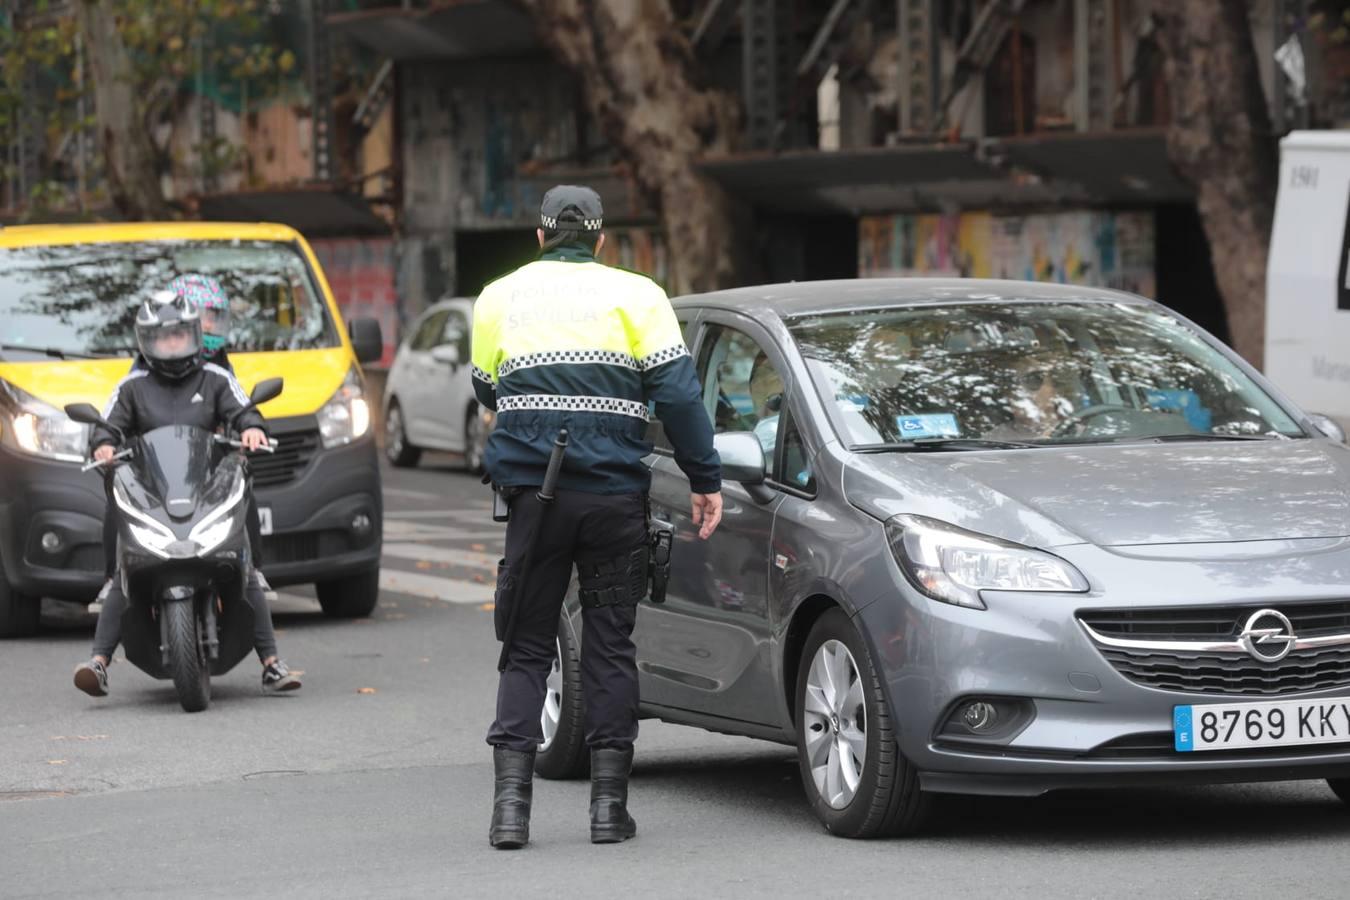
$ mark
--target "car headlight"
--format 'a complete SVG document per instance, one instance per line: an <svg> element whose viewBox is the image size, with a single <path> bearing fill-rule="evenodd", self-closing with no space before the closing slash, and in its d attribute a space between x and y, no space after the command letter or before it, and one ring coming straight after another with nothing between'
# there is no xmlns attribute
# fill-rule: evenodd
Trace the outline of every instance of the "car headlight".
<svg viewBox="0 0 1350 900"><path fill-rule="evenodd" d="M70 462L83 462L88 454L89 426L73 422L63 412L6 382L0 382L0 394L8 398L5 412L0 414L0 438L7 436L15 448L25 453Z"/></svg>
<svg viewBox="0 0 1350 900"><path fill-rule="evenodd" d="M980 609L986 608L980 594L981 590L1080 593L1090 588L1083 575L1067 561L1048 553L962 529L947 523L919 516L899 515L886 522L887 535L896 560L915 586L930 598L965 607Z"/></svg>
<svg viewBox="0 0 1350 900"><path fill-rule="evenodd" d="M370 412L368 403L364 396L364 390L358 370L353 367L331 399L318 411L317 418L324 449L329 449L349 443L361 437L368 431L370 423Z"/></svg>

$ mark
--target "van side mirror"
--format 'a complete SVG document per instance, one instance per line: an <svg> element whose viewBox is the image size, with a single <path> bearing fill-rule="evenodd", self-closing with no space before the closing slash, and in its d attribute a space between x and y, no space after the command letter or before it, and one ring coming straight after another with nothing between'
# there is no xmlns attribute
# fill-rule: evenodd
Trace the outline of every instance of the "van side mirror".
<svg viewBox="0 0 1350 900"><path fill-rule="evenodd" d="M1308 415L1311 422L1320 432L1336 441L1343 443L1347 443L1347 436L1343 427L1328 416L1321 414L1313 413Z"/></svg>
<svg viewBox="0 0 1350 900"><path fill-rule="evenodd" d="M382 358L384 346L381 327L379 321L373 318L365 317L352 320L349 324L349 334L354 352L359 362L364 364L378 361Z"/></svg>

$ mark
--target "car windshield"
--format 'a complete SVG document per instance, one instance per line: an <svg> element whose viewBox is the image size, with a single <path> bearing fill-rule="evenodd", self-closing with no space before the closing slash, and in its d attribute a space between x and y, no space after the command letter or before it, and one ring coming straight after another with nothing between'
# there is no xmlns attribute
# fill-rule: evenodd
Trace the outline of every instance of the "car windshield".
<svg viewBox="0 0 1350 900"><path fill-rule="evenodd" d="M21 360L37 358L129 355L136 348L134 321L138 305L180 275L197 274L218 279L231 305L229 350L242 352L307 349L337 346L340 341L309 267L295 244L275 241L216 241L158 241L37 246L0 250L0 359Z"/></svg>
<svg viewBox="0 0 1350 900"><path fill-rule="evenodd" d="M1246 374L1190 328L1160 310L1136 304L1007 302L872 310L794 318L787 323L822 395L829 401L841 433L852 447L933 446L946 441L954 449L1007 446L1159 439L1197 440L1303 436L1298 424Z"/></svg>

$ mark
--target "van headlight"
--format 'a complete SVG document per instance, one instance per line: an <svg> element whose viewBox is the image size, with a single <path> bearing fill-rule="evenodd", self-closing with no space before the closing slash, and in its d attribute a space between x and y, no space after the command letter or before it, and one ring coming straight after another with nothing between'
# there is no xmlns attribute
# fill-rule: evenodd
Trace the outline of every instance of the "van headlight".
<svg viewBox="0 0 1350 900"><path fill-rule="evenodd" d="M357 369L352 367L341 385L330 400L319 410L317 417L323 445L326 450L349 443L361 437L368 431L370 424L370 412L368 403L364 396L364 389Z"/></svg>
<svg viewBox="0 0 1350 900"><path fill-rule="evenodd" d="M24 453L69 462L83 462L88 455L89 427L72 421L64 413L9 383L0 380L0 399L7 401L0 405L0 438Z"/></svg>
<svg viewBox="0 0 1350 900"><path fill-rule="evenodd" d="M887 521L886 531L893 553L901 568L919 590L933 599L975 609L986 609L980 594L982 590L1063 593L1084 593L1090 588L1083 575L1067 561L1048 553L962 529L950 524L921 516L899 515Z"/></svg>

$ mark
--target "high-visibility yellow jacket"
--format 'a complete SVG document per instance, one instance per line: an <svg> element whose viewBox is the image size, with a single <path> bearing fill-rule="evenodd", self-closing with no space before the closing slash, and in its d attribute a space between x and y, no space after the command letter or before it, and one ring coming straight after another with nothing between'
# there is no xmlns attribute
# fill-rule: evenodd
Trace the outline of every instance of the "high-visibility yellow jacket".
<svg viewBox="0 0 1350 900"><path fill-rule="evenodd" d="M480 403L497 412L497 424L488 441L486 465L493 482L501 486L540 486L558 430L568 428L569 444L559 482L560 488L607 494L647 491L651 476L641 461L653 448L646 435L653 406L695 493L720 491L720 471L709 413L704 409L694 367L669 300L662 289L646 277L597 263L589 253L560 248L486 286L475 305L472 338L473 384Z"/></svg>

